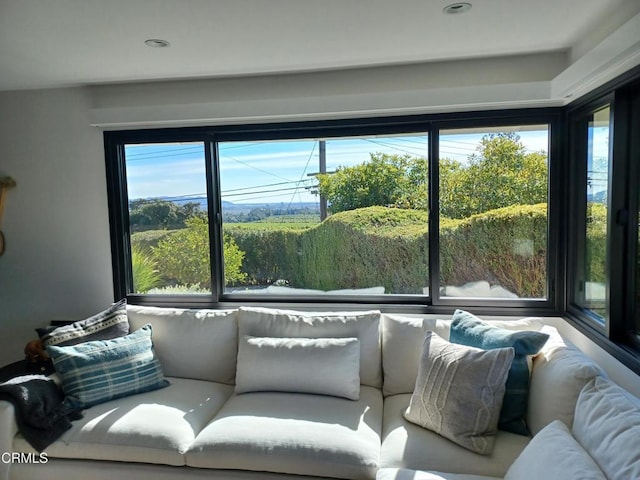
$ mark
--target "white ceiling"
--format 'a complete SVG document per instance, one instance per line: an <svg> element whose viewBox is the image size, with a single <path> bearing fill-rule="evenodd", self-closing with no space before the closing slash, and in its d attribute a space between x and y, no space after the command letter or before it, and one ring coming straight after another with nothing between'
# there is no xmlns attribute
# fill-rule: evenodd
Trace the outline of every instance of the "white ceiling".
<svg viewBox="0 0 640 480"><path fill-rule="evenodd" d="M545 52L566 51L569 64L640 10L640 0L470 0L474 6L468 13L446 16L441 9L454 0L0 0L0 90L42 88L149 80L195 78L310 71ZM149 48L143 42L150 38L166 39L172 45L167 48Z"/></svg>

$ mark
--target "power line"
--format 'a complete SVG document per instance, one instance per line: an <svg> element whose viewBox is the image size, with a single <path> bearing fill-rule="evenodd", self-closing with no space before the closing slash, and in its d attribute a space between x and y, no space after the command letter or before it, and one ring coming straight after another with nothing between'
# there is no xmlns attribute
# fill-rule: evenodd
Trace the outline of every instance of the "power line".
<svg viewBox="0 0 640 480"><path fill-rule="evenodd" d="M313 146L306 163L300 178L298 182L302 182L306 173L307 169L316 147L317 142L313 142ZM294 192L287 208L289 208L295 197L296 193L294 190Z"/></svg>
<svg viewBox="0 0 640 480"><path fill-rule="evenodd" d="M226 197L224 198L233 197L251 195L255 194L270 193L289 191L296 191L300 189L300 186L299 186L278 189L262 190L243 193L222 194L220 195ZM317 188L317 185L311 185L303 187L308 190L312 188Z"/></svg>
<svg viewBox="0 0 640 480"><path fill-rule="evenodd" d="M365 141L382 146L394 149L413 156L417 155L421 156L426 157L426 152L422 151L419 153L409 151L396 145L383 142L370 139L364 139Z"/></svg>
<svg viewBox="0 0 640 480"><path fill-rule="evenodd" d="M225 155L225 159L229 159L236 162L241 164L249 168L254 169L261 172L279 179L284 180L289 182L290 181L288 178L280 176L268 171L252 165L247 162L242 161L234 157L228 156L230 155Z"/></svg>
<svg viewBox="0 0 640 480"><path fill-rule="evenodd" d="M287 185L292 183L296 183L297 184L301 182L295 180L293 181L281 182L269 184L259 185L247 187L244 187L233 189L222 191L222 194L225 194L229 192L234 192L254 189L255 188L261 188L274 186ZM311 179L306 179L302 181L308 181Z"/></svg>
<svg viewBox="0 0 640 480"><path fill-rule="evenodd" d="M161 152L156 153L148 152L136 154L127 154L126 159L127 163L151 159L169 157L173 157L185 155L186 152L191 153L196 153L201 150L204 158L204 145L201 146L191 147L187 147L179 149L165 150ZM173 153L169 154L166 152L183 152L181 153Z"/></svg>

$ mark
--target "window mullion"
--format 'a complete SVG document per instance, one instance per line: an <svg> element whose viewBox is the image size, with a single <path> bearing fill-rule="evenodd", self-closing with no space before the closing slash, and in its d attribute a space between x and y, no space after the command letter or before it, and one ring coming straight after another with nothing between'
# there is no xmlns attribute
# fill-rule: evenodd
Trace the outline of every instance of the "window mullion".
<svg viewBox="0 0 640 480"><path fill-rule="evenodd" d="M208 139L205 144L206 173L207 185L209 232L211 279L211 288L213 297L215 302L219 302L223 291L224 279L223 245L222 224L222 214L220 188L219 180L218 143L213 139Z"/></svg>

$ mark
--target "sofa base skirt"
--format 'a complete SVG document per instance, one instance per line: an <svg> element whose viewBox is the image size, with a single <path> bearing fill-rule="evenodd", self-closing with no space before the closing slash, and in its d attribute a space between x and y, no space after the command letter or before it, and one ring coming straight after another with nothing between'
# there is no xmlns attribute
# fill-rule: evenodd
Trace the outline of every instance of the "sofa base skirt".
<svg viewBox="0 0 640 480"><path fill-rule="evenodd" d="M178 467L162 465L119 462L84 460L72 460L51 458L45 463L14 464L10 466L8 480L32 480L38 478L45 478L49 480L68 480L72 478L81 478L85 480L112 480L116 478L131 480L178 480L198 479L233 480L322 480L322 477L305 476L249 471L204 469L182 466Z"/></svg>

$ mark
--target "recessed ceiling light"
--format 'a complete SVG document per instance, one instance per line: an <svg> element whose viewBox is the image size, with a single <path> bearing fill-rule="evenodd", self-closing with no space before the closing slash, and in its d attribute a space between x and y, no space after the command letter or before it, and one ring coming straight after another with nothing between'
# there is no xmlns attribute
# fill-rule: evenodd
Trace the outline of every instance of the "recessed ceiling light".
<svg viewBox="0 0 640 480"><path fill-rule="evenodd" d="M167 47L171 44L168 41L160 39L148 39L144 42L148 47L159 48Z"/></svg>
<svg viewBox="0 0 640 480"><path fill-rule="evenodd" d="M458 14L466 12L470 10L472 6L472 3L463 2L454 3L446 6L442 11L446 14Z"/></svg>

